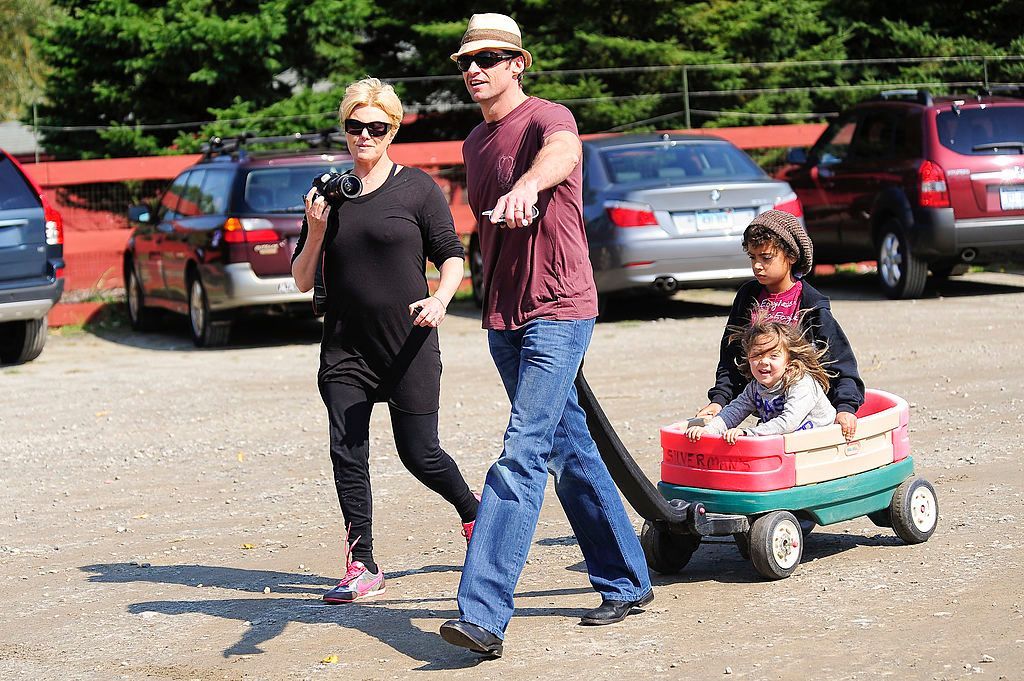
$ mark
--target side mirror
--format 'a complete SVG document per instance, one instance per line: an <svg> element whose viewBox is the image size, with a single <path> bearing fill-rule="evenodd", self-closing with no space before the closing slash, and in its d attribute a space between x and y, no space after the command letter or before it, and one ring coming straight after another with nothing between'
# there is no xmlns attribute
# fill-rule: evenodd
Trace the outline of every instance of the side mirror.
<svg viewBox="0 0 1024 681"><path fill-rule="evenodd" d="M805 165L808 161L807 149L802 147L795 147L788 149L784 160L789 164L800 165Z"/></svg>
<svg viewBox="0 0 1024 681"><path fill-rule="evenodd" d="M135 223L148 223L150 220L150 210L149 206L142 204L138 205L129 206L128 215L129 221Z"/></svg>

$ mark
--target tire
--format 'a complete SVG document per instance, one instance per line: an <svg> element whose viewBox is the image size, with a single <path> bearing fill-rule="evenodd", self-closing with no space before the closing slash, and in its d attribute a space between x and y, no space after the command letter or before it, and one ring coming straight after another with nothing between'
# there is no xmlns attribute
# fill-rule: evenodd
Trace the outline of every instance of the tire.
<svg viewBox="0 0 1024 681"><path fill-rule="evenodd" d="M218 320L213 319L209 306L206 292L201 280L197 275L190 278L188 307L191 336L194 343L197 347L219 347L227 344L230 334L231 326L230 321Z"/></svg>
<svg viewBox="0 0 1024 681"><path fill-rule="evenodd" d="M872 523L878 527L887 528L892 528L892 522L890 516L890 512L888 508L884 509L867 514L867 516Z"/></svg>
<svg viewBox="0 0 1024 681"><path fill-rule="evenodd" d="M886 296L892 299L907 299L919 297L924 290L928 270L927 263L917 258L912 252L903 227L897 220L889 220L882 226L878 243L877 267L880 284Z"/></svg>
<svg viewBox="0 0 1024 681"><path fill-rule="evenodd" d="M478 236L474 233L470 238L469 249L468 253L472 295L473 302L478 308L482 308L484 300L483 283L483 259Z"/></svg>
<svg viewBox="0 0 1024 681"><path fill-rule="evenodd" d="M20 364L34 360L41 354L46 342L48 331L48 320L46 316L39 319L19 320L0 324L0 364Z"/></svg>
<svg viewBox="0 0 1024 681"><path fill-rule="evenodd" d="M752 524L749 537L751 558L755 568L762 576L773 580L786 578L796 570L802 557L803 539L799 521L793 514L787 511L774 511L758 518Z"/></svg>
<svg viewBox="0 0 1024 681"><path fill-rule="evenodd" d="M928 540L937 526L938 514L938 505L934 489L929 482L921 478L909 478L895 490L889 509L893 530L906 544L917 544Z"/></svg>
<svg viewBox="0 0 1024 681"><path fill-rule="evenodd" d="M134 265L130 263L126 268L126 308L131 328L135 331L140 332L151 331L157 327L155 310L145 307L145 295L137 274L134 269Z"/></svg>
<svg viewBox="0 0 1024 681"><path fill-rule="evenodd" d="M645 521L640 536L640 541L649 567L656 572L664 575L675 574L682 570L689 561L699 545L701 540L699 536L673 534L659 529L649 521Z"/></svg>

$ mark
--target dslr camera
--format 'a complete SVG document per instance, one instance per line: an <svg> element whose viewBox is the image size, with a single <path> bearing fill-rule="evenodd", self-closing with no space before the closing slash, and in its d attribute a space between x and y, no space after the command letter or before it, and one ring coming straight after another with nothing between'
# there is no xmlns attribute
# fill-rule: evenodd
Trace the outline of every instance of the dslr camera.
<svg viewBox="0 0 1024 681"><path fill-rule="evenodd" d="M350 172L342 173L326 172L315 177L312 184L320 195L324 197L328 204L335 205L359 195L362 189L362 184L360 178Z"/></svg>

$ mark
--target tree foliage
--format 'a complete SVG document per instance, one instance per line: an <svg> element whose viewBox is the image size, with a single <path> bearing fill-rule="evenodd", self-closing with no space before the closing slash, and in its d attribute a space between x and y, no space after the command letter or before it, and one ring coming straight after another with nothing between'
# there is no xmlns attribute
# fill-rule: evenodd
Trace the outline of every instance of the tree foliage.
<svg viewBox="0 0 1024 681"><path fill-rule="evenodd" d="M0 0L0 26L4 26L3 37L0 41L0 120L16 117L42 98L45 75L45 65L34 45L32 37L38 32L40 25L54 13L47 0Z"/></svg>
<svg viewBox="0 0 1024 681"><path fill-rule="evenodd" d="M148 0L53 0L66 12L50 23L40 48L52 70L46 89L45 123L54 126L103 125L103 131L46 131L47 146L63 157L191 151L210 134L280 134L330 126L345 84L367 73L392 80L416 121L403 126L401 140L461 139L480 119L450 58L477 4L462 0L329 0L301 3L294 0L170 0L165 3ZM1024 80L1024 65L1019 61L932 60L897 65L878 63L817 63L822 61L1022 54L1024 5L1016 0L977 0L967 6L947 0L909 5L881 0L537 0L511 0L499 9L516 17L535 60L525 82L528 93L564 102L575 112L582 131L684 127L688 116L692 126L780 122L779 113L832 113L890 83L938 83ZM202 126L182 123L214 120Z"/></svg>

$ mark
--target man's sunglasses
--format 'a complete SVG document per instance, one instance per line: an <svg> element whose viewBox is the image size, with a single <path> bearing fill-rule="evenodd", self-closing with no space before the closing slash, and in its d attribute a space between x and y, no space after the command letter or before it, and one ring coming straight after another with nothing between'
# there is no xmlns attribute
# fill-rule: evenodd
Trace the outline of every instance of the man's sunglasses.
<svg viewBox="0 0 1024 681"><path fill-rule="evenodd" d="M393 124L386 122L377 121L371 122L365 122L354 119L345 119L344 124L345 133L355 136L360 136L365 128L373 138L378 138L387 135Z"/></svg>
<svg viewBox="0 0 1024 681"><path fill-rule="evenodd" d="M520 53L495 52L486 51L478 53L462 55L457 58L456 63L459 71L463 72L468 71L474 62L482 69L489 69L504 61L510 60L520 56Z"/></svg>

